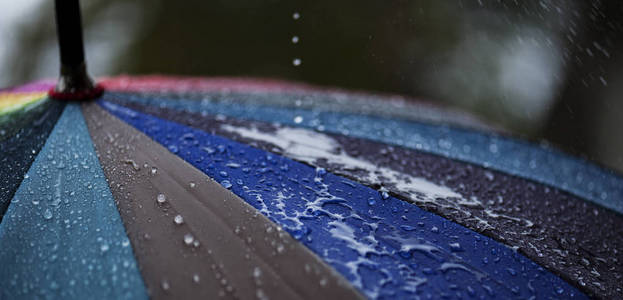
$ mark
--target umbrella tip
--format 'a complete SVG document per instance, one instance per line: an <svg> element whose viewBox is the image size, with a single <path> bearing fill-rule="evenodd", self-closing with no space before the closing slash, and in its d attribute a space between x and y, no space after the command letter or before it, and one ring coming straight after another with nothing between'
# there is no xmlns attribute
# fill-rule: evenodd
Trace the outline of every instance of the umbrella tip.
<svg viewBox="0 0 623 300"><path fill-rule="evenodd" d="M103 89L101 85L94 84L87 72L86 63L84 57L84 48L82 34L82 25L81 21L79 0L55 0L56 23L60 57L60 76L55 88L51 89L48 94L51 98L61 100L88 100L97 98L103 93Z"/></svg>

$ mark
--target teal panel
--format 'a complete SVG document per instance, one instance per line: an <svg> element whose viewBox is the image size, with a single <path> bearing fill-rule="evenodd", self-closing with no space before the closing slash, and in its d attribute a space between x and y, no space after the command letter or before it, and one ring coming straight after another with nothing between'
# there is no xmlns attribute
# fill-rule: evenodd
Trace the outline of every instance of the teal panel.
<svg viewBox="0 0 623 300"><path fill-rule="evenodd" d="M69 104L66 108L43 148L31 167L17 191L0 226L0 299L147 299L147 293L136 263L130 243L96 155L80 107L76 104Z"/></svg>

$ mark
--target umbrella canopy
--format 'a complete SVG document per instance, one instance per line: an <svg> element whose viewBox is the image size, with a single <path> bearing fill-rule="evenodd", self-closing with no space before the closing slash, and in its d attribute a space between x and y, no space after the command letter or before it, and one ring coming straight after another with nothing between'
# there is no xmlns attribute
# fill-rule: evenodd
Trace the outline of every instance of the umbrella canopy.
<svg viewBox="0 0 623 300"><path fill-rule="evenodd" d="M0 204L0 292L1 298L275 298L347 297L352 298L426 297L545 298L621 298L623 227L623 178L611 171L545 146L518 140L481 123L467 115L394 96L381 96L272 80L224 78L150 77L110 77L99 82L107 90L96 102L72 103L49 99L44 92L54 84L46 81L0 91L0 158L2 162Z"/></svg>

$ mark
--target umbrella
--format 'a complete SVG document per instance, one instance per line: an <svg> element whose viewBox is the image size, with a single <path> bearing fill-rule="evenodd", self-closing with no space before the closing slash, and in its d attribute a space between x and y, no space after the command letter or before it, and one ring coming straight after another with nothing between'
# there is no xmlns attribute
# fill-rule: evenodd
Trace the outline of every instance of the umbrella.
<svg viewBox="0 0 623 300"><path fill-rule="evenodd" d="M286 298L438 298L442 297L517 298L615 298L623 296L619 282L622 276L623 178L612 171L544 145L535 145L498 131L462 113L413 102L398 96L374 95L266 79L158 77L105 77L95 86L85 73L77 1L56 1L62 68L59 82L42 81L0 91L0 217L0 298Z"/></svg>

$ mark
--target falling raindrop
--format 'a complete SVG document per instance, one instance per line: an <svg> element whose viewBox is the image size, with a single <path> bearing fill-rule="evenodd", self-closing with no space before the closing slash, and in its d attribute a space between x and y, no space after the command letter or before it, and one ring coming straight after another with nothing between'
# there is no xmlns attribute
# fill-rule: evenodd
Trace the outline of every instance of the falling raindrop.
<svg viewBox="0 0 623 300"><path fill-rule="evenodd" d="M178 225L179 225L183 224L184 220L182 216L180 215L176 215L174 218L174 223Z"/></svg>

